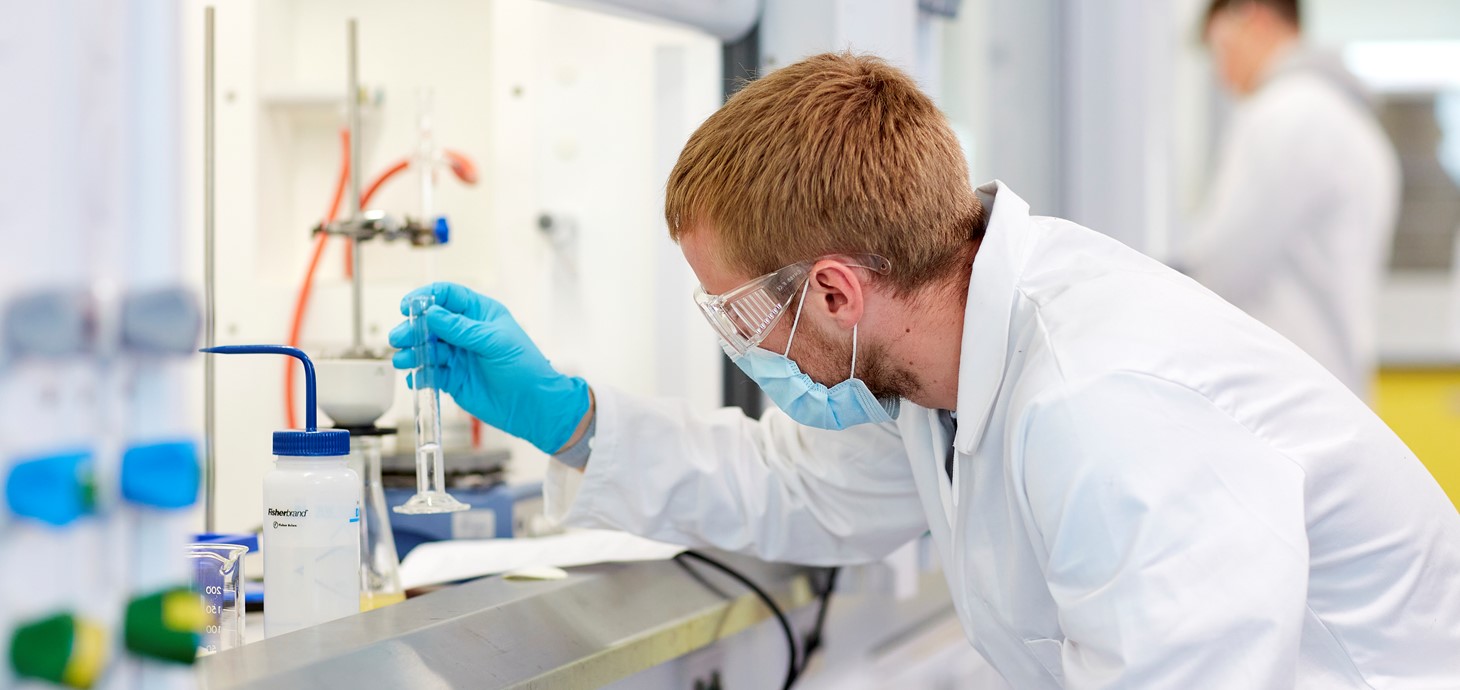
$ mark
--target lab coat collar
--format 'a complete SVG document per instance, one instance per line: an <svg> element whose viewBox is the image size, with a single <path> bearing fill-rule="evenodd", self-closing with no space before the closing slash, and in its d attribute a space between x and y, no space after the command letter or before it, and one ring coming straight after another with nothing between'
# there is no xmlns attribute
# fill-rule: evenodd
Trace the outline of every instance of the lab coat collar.
<svg viewBox="0 0 1460 690"><path fill-rule="evenodd" d="M1344 64L1341 55L1330 50L1318 49L1295 40L1272 58L1260 78L1261 88L1266 88L1284 76L1290 74L1306 73L1319 77L1362 107L1370 110L1375 106L1373 95L1368 89Z"/></svg>
<svg viewBox="0 0 1460 690"><path fill-rule="evenodd" d="M954 447L961 453L972 453L985 431L1002 384L1008 357L1008 339L1017 283L1034 243L1030 230L1029 205L999 180L979 186L976 192L989 215L986 231L973 262L965 312L959 368L959 384L957 401L959 424L954 440Z"/></svg>

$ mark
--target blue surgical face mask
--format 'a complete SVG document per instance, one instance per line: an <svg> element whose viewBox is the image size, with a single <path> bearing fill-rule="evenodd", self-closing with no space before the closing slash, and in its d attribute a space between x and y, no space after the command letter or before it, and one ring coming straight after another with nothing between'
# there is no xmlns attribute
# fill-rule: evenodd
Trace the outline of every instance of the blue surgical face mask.
<svg viewBox="0 0 1460 690"><path fill-rule="evenodd" d="M838 431L859 424L892 422L899 412L899 400L881 401L873 395L862 380L855 378L857 342L857 327L853 328L852 370L849 379L829 388L811 379L788 356L797 328L809 285L809 280L802 296L785 354L777 353L756 347L739 357L726 345L725 349L741 370L750 378L792 419L806 426Z"/></svg>

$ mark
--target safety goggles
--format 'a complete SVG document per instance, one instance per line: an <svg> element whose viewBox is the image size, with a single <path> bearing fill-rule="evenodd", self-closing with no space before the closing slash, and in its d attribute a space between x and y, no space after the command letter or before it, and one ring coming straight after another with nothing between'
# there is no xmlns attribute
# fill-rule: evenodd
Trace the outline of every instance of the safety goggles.
<svg viewBox="0 0 1460 690"><path fill-rule="evenodd" d="M718 295L707 295L702 285L696 288L693 297L710 324L729 348L739 355L743 355L760 344L778 321L786 312L810 274L810 270L816 262L828 257L795 263L754 279L728 292ZM844 256L858 262L847 265L873 271L884 275L890 273L891 265L887 259L874 254L853 254Z"/></svg>

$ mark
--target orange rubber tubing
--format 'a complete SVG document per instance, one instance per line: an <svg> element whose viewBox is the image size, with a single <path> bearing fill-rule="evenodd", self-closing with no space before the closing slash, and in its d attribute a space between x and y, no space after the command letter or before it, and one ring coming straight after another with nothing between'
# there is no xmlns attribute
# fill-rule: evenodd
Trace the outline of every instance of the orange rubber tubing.
<svg viewBox="0 0 1460 690"><path fill-rule="evenodd" d="M312 289L313 278L329 236L322 228L315 242L306 273L296 298L287 345L298 347L304 319ZM328 208L323 225L326 227L335 220L341 205L350 170L350 134L348 129L342 129L340 134L341 144L341 165L333 198ZM287 361L285 365L284 396L286 419L286 428L293 429L297 427L295 396L295 362Z"/></svg>
<svg viewBox="0 0 1460 690"><path fill-rule="evenodd" d="M411 167L409 159L401 159L381 173L369 184L361 195L360 207L363 211L369 201L385 182L395 175ZM344 271L346 279L353 279L353 259L354 243L346 241L344 252Z"/></svg>
<svg viewBox="0 0 1460 690"><path fill-rule="evenodd" d="M288 344L293 347L298 347L308 303L312 293L313 279L329 236L322 231L315 242L304 280L300 287L292 318ZM349 174L349 130L342 130L341 136L343 148L341 173L336 188L335 193L324 222L326 227L337 218ZM286 363L285 392L286 428L296 428L297 420L295 390L296 368L292 361ZM362 209L388 179L409 168L409 160L402 159L374 178L362 194L360 204ZM350 272L352 243L347 240L345 244L347 276Z"/></svg>
<svg viewBox="0 0 1460 690"><path fill-rule="evenodd" d="M297 296L287 344L297 348L301 337L303 323L312 291L313 279L329 237L328 233L322 231L316 239L305 276ZM350 172L350 138L348 129L342 129L340 134L342 147L341 167L334 194L323 224L328 227L337 218ZM410 159L402 158L375 177L361 194L359 204L362 211L387 180L410 168ZM293 361L286 362L284 390L286 418L286 428L297 428L295 389L296 371ZM478 174L473 162L463 154L452 150L445 150L452 172L464 183L469 185L477 183ZM353 278L353 243L347 240L344 249L345 276ZM480 444L480 427L473 426L473 445Z"/></svg>

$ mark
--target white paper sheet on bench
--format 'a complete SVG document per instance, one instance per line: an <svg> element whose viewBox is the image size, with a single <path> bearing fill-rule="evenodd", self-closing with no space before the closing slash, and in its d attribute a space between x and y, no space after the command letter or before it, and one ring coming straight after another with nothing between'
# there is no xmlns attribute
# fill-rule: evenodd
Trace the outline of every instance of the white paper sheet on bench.
<svg viewBox="0 0 1460 690"><path fill-rule="evenodd" d="M407 589L542 566L568 567L595 563L666 560L683 551L684 547L666 544L611 530L576 530L563 534L538 538L470 540L456 540L425 543L414 548L401 564L402 585Z"/></svg>

